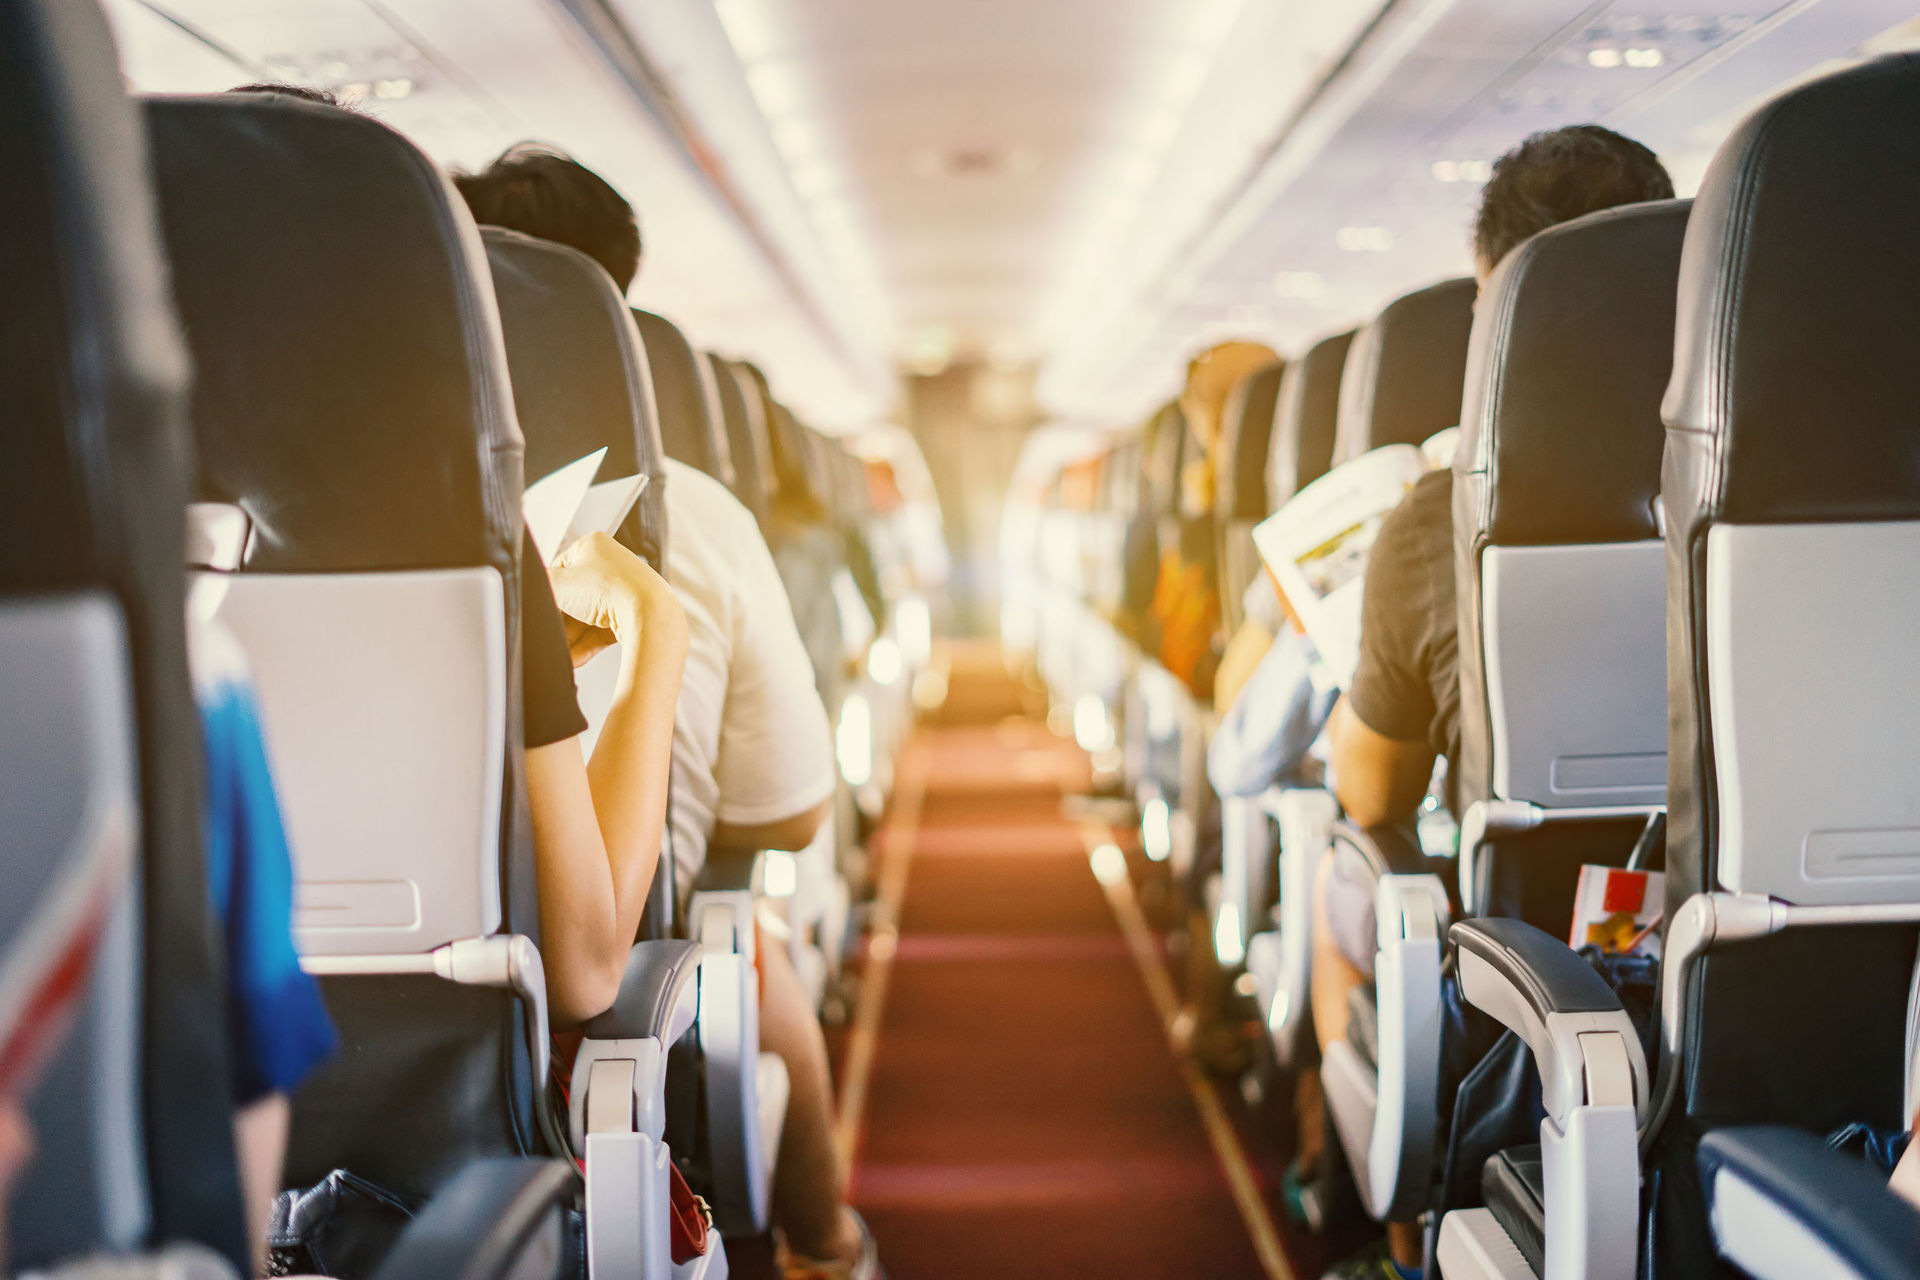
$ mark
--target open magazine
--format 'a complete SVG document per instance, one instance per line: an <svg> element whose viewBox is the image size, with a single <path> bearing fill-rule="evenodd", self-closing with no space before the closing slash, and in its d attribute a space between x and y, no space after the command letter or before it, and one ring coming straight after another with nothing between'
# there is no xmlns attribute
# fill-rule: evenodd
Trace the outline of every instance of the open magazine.
<svg viewBox="0 0 1920 1280"><path fill-rule="evenodd" d="M562 467L523 489L523 517L544 562L551 566L570 544L592 532L613 532L632 509L651 478L645 473L598 483L593 482L608 450L602 448Z"/></svg>
<svg viewBox="0 0 1920 1280"><path fill-rule="evenodd" d="M1385 518L1430 467L1429 456L1415 445L1388 445L1339 466L1307 486L1252 531L1255 544L1318 651L1327 675L1344 688L1358 663L1365 565Z"/></svg>

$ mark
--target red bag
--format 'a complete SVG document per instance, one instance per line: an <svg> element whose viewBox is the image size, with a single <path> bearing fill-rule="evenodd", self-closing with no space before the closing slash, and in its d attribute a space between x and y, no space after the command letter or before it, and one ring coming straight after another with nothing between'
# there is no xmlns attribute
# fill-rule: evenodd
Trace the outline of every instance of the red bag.
<svg viewBox="0 0 1920 1280"><path fill-rule="evenodd" d="M682 1265L707 1253L711 1226L710 1212L705 1202L692 1191L677 1167L669 1163L670 1187L670 1249L673 1263Z"/></svg>

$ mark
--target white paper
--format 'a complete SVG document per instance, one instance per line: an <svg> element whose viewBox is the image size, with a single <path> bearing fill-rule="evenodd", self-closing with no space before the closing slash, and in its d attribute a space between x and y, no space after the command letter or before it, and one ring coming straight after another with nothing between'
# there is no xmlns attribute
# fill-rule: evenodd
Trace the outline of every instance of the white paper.
<svg viewBox="0 0 1920 1280"><path fill-rule="evenodd" d="M650 476L643 474L597 483L589 488L580 503L561 545L562 551L575 540L594 532L612 533L625 519L649 483Z"/></svg>
<svg viewBox="0 0 1920 1280"><path fill-rule="evenodd" d="M1331 471L1303 489L1252 532L1257 548L1318 650L1328 674L1344 688L1357 664L1366 562L1383 521L1429 467L1427 457L1415 445L1392 445L1371 451Z"/></svg>
<svg viewBox="0 0 1920 1280"><path fill-rule="evenodd" d="M550 565L568 543L570 529L607 450L603 447L525 487L523 494L523 518L543 561Z"/></svg>

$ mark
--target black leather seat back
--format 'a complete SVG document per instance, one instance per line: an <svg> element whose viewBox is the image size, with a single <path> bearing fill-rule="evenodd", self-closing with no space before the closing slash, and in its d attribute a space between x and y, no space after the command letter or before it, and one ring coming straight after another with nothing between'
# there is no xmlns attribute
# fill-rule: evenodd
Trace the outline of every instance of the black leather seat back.
<svg viewBox="0 0 1920 1280"><path fill-rule="evenodd" d="M1666 201L1604 211L1543 231L1506 256L1482 293L1471 344L1453 493L1453 523L1459 612L1462 746L1456 792L1462 805L1496 796L1550 806L1659 804L1665 792L1664 573L1656 514L1663 430L1659 408L1672 360L1672 315L1688 202Z"/></svg>
<svg viewBox="0 0 1920 1280"><path fill-rule="evenodd" d="M1459 423L1468 338L1472 322L1476 287L1472 278L1448 280L1396 299L1358 332L1346 357L1339 399L1334 466L1389 444L1418 444L1438 432Z"/></svg>
<svg viewBox="0 0 1920 1280"><path fill-rule="evenodd" d="M1662 490L1667 517L1669 747L1668 920L1690 894L1725 888L1798 902L1838 905L1915 900L1912 780L1920 766L1912 608L1920 587L1920 244L1913 231L1920 179L1920 58L1900 54L1806 83L1772 100L1739 126L1712 161L1697 195L1681 261L1674 367L1663 408L1667 431ZM1790 926L1776 936L1713 949L1697 964L1687 997L1681 1102L1665 1131L1657 1262L1663 1274L1705 1274L1715 1254L1692 1152L1703 1129L1749 1122L1782 1123L1819 1133L1851 1121L1906 1128L1907 999L1917 943L1912 925ZM1819 1052L1776 1052L1780 1046L1821 1045Z"/></svg>
<svg viewBox="0 0 1920 1280"><path fill-rule="evenodd" d="M1340 391L1345 362L1356 332L1350 331L1319 340L1304 356L1288 365L1278 390L1273 424L1274 438L1269 444L1266 474L1268 510L1277 510L1297 492L1327 472L1331 464L1337 429Z"/></svg>
<svg viewBox="0 0 1920 1280"><path fill-rule="evenodd" d="M297 935L306 956L406 953L497 931L539 937L523 773L520 673L521 442L489 272L478 230L442 172L399 134L362 114L274 96L151 98L146 105L164 233L198 377L193 403L201 497L243 508L252 531L225 607L253 662L308 911L296 910ZM297 1097L287 1179L305 1185L342 1166L408 1197L429 1193L472 1157L534 1148L533 1088L521 1006L509 992L419 976L349 976L323 980L344 1049Z"/></svg>
<svg viewBox="0 0 1920 1280"><path fill-rule="evenodd" d="M1222 468L1216 478L1217 526L1220 542L1217 555L1221 617L1230 635L1242 621L1241 599L1245 589L1259 570L1258 556L1251 542L1251 527L1267 514L1265 474L1279 388L1286 365L1277 359L1243 378L1230 393L1223 412L1219 453Z"/></svg>
<svg viewBox="0 0 1920 1280"><path fill-rule="evenodd" d="M764 527L768 517L772 466L766 432L764 407L750 378L739 366L709 352L707 357L713 373L734 469L734 493Z"/></svg>
<svg viewBox="0 0 1920 1280"><path fill-rule="evenodd" d="M623 543L663 571L667 538L664 457L646 352L629 311L612 282L591 258L570 248L501 228L482 228L505 339L517 417L525 443L525 473L529 484L599 448L609 450L597 478L602 481L644 473L652 478L617 534Z"/></svg>
<svg viewBox="0 0 1920 1280"><path fill-rule="evenodd" d="M668 456L690 465L731 487L737 482L711 364L672 322L656 314L636 309L633 313L646 347L660 419L662 440Z"/></svg>
<svg viewBox="0 0 1920 1280"><path fill-rule="evenodd" d="M1285 360L1275 360L1243 378L1229 395L1222 415L1221 472L1217 478L1216 494L1221 517L1226 520L1259 520L1267 514L1265 479L1267 458L1274 429L1278 392L1287 366Z"/></svg>
<svg viewBox="0 0 1920 1280"><path fill-rule="evenodd" d="M13 1191L10 1263L32 1270L78 1253L164 1240L197 1239L242 1266L248 1257L234 1164L224 968L217 949L201 826L201 736L187 668L183 587L186 360L166 291L166 269L155 232L139 111L125 96L107 23L96 5L75 0L0 0L0 255L7 263L0 298L0 405L5 405L7 457L0 476L0 729L7 758L0 787L0 824L6 831L0 954L44 913L38 896L80 851L111 841L118 851L90 874L118 907L95 952L96 983L27 1108L39 1132L38 1155ZM143 900L123 897L128 856L137 856ZM23 957L30 966L51 962L44 941Z"/></svg>
<svg viewBox="0 0 1920 1280"><path fill-rule="evenodd" d="M1670 692L1675 712L1670 843L1685 891L1726 887L1773 893L1790 901L1907 900L1920 890L1920 861L1874 845L1873 833L1911 827L1904 780L1920 765L1920 734L1907 710L1904 651L1911 638L1908 575L1920 571L1920 556L1903 541L1920 527L1920 361L1920 244L1910 232L1920 193L1920 134L1889 122L1910 119L1920 103L1920 59L1901 55L1807 85L1776 100L1744 123L1717 155L1698 198L1683 257L1675 366L1665 405L1668 434L1664 482L1671 559ZM1782 616L1781 649L1746 650L1716 673L1710 663L1711 636L1738 634L1765 590ZM1714 698L1745 694L1739 737L1716 723ZM1816 708L1782 700L1792 688L1834 690L1849 692ZM1728 806L1736 807L1741 841L1730 844ZM1723 618L1708 608L1716 594L1727 607ZM1759 735L1777 736L1792 729L1771 751ZM1820 759L1810 773L1789 760ZM1846 832L1842 847L1820 832ZM1897 631L1896 652L1881 646Z"/></svg>

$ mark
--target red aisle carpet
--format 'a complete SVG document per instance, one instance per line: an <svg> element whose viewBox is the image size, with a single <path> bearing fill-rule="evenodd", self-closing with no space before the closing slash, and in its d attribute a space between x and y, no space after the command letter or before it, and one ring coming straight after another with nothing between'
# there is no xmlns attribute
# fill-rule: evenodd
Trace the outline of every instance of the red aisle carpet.
<svg viewBox="0 0 1920 1280"><path fill-rule="evenodd" d="M1090 865L1081 830L1061 814L1063 786L1084 786L1084 759L1032 719L1005 719L1019 686L981 687L982 677L957 671L947 712L911 744L904 776L925 779L917 825L903 812L883 834L883 859L898 859L912 845L899 926L878 1021L853 1172L852 1200L869 1218L892 1280L950 1277L1260 1277L1262 1268L1145 986Z"/></svg>

